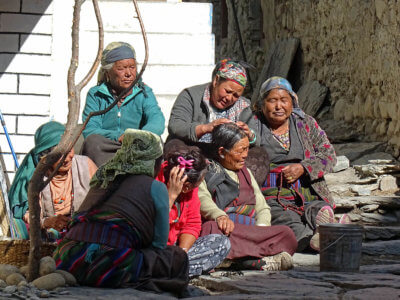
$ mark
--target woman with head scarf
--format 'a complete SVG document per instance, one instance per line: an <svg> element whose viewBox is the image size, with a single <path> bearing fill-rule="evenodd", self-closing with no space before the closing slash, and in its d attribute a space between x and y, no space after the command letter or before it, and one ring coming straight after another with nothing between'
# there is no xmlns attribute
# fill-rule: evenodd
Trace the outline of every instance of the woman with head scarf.
<svg viewBox="0 0 400 300"><path fill-rule="evenodd" d="M254 143L256 139L255 134L249 128L246 123L250 120L252 115L249 100L242 96L247 82L247 77L246 70L243 63L229 59L224 59L217 63L212 73L211 82L187 88L182 91L178 96L172 108L168 126L169 135L168 140L177 139L181 140L187 144L196 144L202 148L202 150L207 150L207 144L211 142L211 133L214 128L220 124L231 122L235 123L243 129L249 137L250 142ZM169 148L167 143L166 148Z"/></svg>
<svg viewBox="0 0 400 300"><path fill-rule="evenodd" d="M265 200L252 173L245 164L249 148L249 140L245 132L235 124L230 123L217 126L212 133L212 137L214 158L209 166L205 179L199 186L199 196L201 203L201 215L206 222L202 225L202 236L209 234L223 234L229 237L231 245L231 249L227 257L239 268L274 271L279 270L286 270L292 267L292 254L296 251L297 243L293 232L288 226L271 226L271 221L270 209Z"/></svg>
<svg viewBox="0 0 400 300"><path fill-rule="evenodd" d="M105 114L92 117L89 121L83 133L85 139L82 150L83 154L89 156L99 166L108 161L120 147L124 137L123 133L127 128L148 130L160 136L164 132L165 120L163 115L151 88L144 84L140 78L138 83L123 95L118 104ZM134 48L127 43L121 42L111 42L104 50L102 54L101 65L99 72L97 86L91 88L87 94L86 103L82 115L82 120L85 121L89 113L105 109L114 102L115 98L128 88L136 78L137 74L137 67L136 56Z"/></svg>
<svg viewBox="0 0 400 300"><path fill-rule="evenodd" d="M266 149L271 162L269 175L263 185L263 192L271 209L272 224L289 225L294 232L299 244L297 251L305 250L309 245L316 250L319 250L319 240L316 231L318 225L325 223L335 223L334 210L335 206L324 179L324 175L330 172L336 163L336 157L335 152L325 133L311 116L307 115L299 108L298 97L287 80L280 77L273 77L262 83L258 103L256 104L257 116L251 126L256 130L260 145ZM344 216L340 222L349 222L348 217Z"/></svg>
<svg viewBox="0 0 400 300"><path fill-rule="evenodd" d="M188 260L186 252L177 246L167 246L169 224L168 219L169 206L168 191L164 184L154 179L160 168L162 157L162 145L159 136L144 130L127 129L121 147L113 158L99 168L91 182L92 187L77 213L70 224L68 232L59 244L54 256L58 269L63 269L72 273L80 284L99 287L119 287L127 284L160 292L164 290L179 293L185 288L188 282Z"/></svg>
<svg viewBox="0 0 400 300"><path fill-rule="evenodd" d="M41 214L41 225L43 229L53 234L57 237L59 231L65 229L72 213L78 209L89 189L89 185L90 179L97 169L95 165L87 156L75 155L73 148L66 158L62 166L58 169L57 173L43 190L40 194ZM10 208L14 218L15 229L18 237L28 239L28 234L25 223L29 223L28 194L28 186L35 169L41 158L50 152L60 141L65 129L64 125L57 122L51 121L40 126L35 133L35 146L25 157L15 176L8 195L10 203ZM58 164L57 161L49 171L49 175Z"/></svg>

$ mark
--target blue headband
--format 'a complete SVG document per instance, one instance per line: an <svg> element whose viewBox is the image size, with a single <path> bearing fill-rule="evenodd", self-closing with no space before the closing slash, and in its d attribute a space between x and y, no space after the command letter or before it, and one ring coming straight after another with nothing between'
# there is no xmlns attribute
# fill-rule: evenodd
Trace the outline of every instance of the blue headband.
<svg viewBox="0 0 400 300"><path fill-rule="evenodd" d="M129 46L123 45L122 46L112 49L111 51L106 54L105 60L106 64L112 63L120 60L127 59L135 59L135 53Z"/></svg>

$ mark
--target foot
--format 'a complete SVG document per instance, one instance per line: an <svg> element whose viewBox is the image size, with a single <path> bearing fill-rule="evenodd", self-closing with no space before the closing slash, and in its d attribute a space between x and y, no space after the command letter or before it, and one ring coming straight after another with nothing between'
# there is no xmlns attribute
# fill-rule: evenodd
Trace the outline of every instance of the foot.
<svg viewBox="0 0 400 300"><path fill-rule="evenodd" d="M350 218L347 214L343 214L340 218L338 223L343 224L351 224L352 222Z"/></svg>
<svg viewBox="0 0 400 300"><path fill-rule="evenodd" d="M262 258L262 261L266 263L261 267L264 271L269 271L288 270L292 268L293 268L293 262L292 257L289 253L285 252L281 252L281 253L271 256L269 256Z"/></svg>
<svg viewBox="0 0 400 300"><path fill-rule="evenodd" d="M336 222L333 210L330 206L326 205L328 206L323 206L317 213L315 221L317 226L321 225L322 224L332 223L336 223Z"/></svg>

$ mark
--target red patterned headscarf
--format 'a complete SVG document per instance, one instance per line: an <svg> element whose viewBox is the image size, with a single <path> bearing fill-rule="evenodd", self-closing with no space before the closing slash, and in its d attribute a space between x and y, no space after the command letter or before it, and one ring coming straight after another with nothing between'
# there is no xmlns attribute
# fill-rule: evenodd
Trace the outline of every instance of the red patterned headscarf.
<svg viewBox="0 0 400 300"><path fill-rule="evenodd" d="M229 59L224 59L219 62L216 65L214 69L213 74L214 76L217 75L225 79L235 82L240 85L244 87L246 86L247 80L247 76L245 68L239 62Z"/></svg>

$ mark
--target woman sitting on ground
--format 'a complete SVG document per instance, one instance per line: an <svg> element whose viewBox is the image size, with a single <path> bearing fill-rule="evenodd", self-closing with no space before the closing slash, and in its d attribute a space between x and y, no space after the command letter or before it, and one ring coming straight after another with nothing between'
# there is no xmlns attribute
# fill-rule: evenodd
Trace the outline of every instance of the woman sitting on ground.
<svg viewBox="0 0 400 300"><path fill-rule="evenodd" d="M124 137L123 133L127 128L148 130L160 136L163 132L165 127L165 120L163 114L151 89L146 85L140 79L138 83L123 95L118 104L105 114L92 117L83 132L85 138L82 150L83 154L88 156L99 166L108 161L120 147ZM108 45L102 53L101 66L99 73L97 86L91 88L87 94L86 103L82 115L82 120L85 121L89 113L105 109L113 103L116 97L128 88L136 78L137 74L137 67L135 49L127 43L121 42L113 42Z"/></svg>
<svg viewBox="0 0 400 300"><path fill-rule="evenodd" d="M286 226L270 226L270 210L251 172L246 168L245 163L249 147L248 135L234 123L218 125L212 132L212 140L214 148L215 158L208 167L208 171L199 188L199 196L201 203L201 213L206 222L202 226L201 236L213 233L225 234L230 237L231 249L227 257L232 260L238 268L265 270L286 270L292 267L292 254L296 251L297 243L295 237L291 229Z"/></svg>
<svg viewBox="0 0 400 300"><path fill-rule="evenodd" d="M235 123L244 130L249 137L250 141L255 141L255 135L250 130L246 123L252 116L250 105L250 101L242 96L246 85L247 79L246 70L242 63L229 59L224 59L217 63L212 73L211 82L187 88L182 91L178 96L172 108L168 126L169 135L168 140L177 139L181 140L185 143L191 145L196 144L207 154L208 145L211 141L211 133L214 128L220 124L231 122ZM167 153L169 148L168 141L165 148Z"/></svg>
<svg viewBox="0 0 400 300"><path fill-rule="evenodd" d="M119 287L126 284L159 292L163 290L179 293L188 285L188 260L186 252L179 247L167 245L169 224L168 219L169 207L168 190L164 184L153 179L160 169L162 157L162 145L159 136L144 130L126 129L121 147L110 161L100 167L91 181L92 187L70 225L68 232L58 246L54 254L57 268L71 272L80 284L99 287Z"/></svg>
<svg viewBox="0 0 400 300"><path fill-rule="evenodd" d="M41 216L41 224L42 228L47 234L43 238L52 240L59 237L58 233L65 229L72 213L77 210L84 199L89 189L89 183L92 176L96 172L97 168L91 159L85 156L75 155L73 148L66 158L64 162L50 182L40 194ZM18 238L29 239L27 225L29 221L28 196L28 186L35 169L41 158L48 154L60 141L65 129L64 125L53 121L44 124L39 127L35 133L35 146L25 157L15 176L8 195L10 203L10 207L14 218L15 231ZM59 160L53 166L47 174L51 174L58 164Z"/></svg>
<svg viewBox="0 0 400 300"><path fill-rule="evenodd" d="M214 234L207 235L199 238L201 227L200 202L198 195L198 187L204 178L206 171L207 164L206 160L197 147L191 147L185 146L177 150L166 155L166 159L158 175L157 180L165 183L168 187L170 212L169 213L169 230L168 245L177 245L188 253L189 263L189 277L200 275L213 269L223 261L227 255L230 249L230 243L228 238L224 235Z"/></svg>
<svg viewBox="0 0 400 300"><path fill-rule="evenodd" d="M257 104L257 116L251 126L257 131L258 141L267 152L271 163L270 167L271 171L263 185L263 192L271 209L272 225L286 225L291 227L295 234L299 245L297 250L301 251L307 248L309 244L317 251L319 247L319 236L315 235L317 226L323 223L335 223L333 209L335 205L324 180L324 175L332 170L336 162L335 152L325 133L311 116L307 115L299 108L297 95L293 91L291 85L286 79L279 77L273 77L262 83L259 100ZM346 214L340 221L344 223L350 222Z"/></svg>

